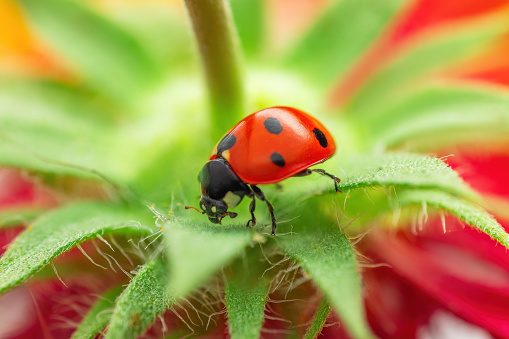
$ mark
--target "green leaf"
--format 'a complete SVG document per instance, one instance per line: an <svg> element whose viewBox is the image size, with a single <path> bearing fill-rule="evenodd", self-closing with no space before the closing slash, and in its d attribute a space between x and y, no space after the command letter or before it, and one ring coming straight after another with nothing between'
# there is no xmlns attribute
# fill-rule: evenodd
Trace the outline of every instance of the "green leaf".
<svg viewBox="0 0 509 339"><path fill-rule="evenodd" d="M184 296L202 284L220 269L241 253L246 246L251 243L254 234L244 227L238 228L208 224L196 224L180 219L173 219L165 224L168 260L172 287L178 295Z"/></svg>
<svg viewBox="0 0 509 339"><path fill-rule="evenodd" d="M443 192L431 190L408 190L399 195L399 201L401 205L415 204L431 206L437 207L450 212L473 227L478 229L491 237L507 248L509 248L509 235L499 223L487 212L478 206Z"/></svg>
<svg viewBox="0 0 509 339"><path fill-rule="evenodd" d="M434 85L423 88L407 96L394 105L382 110L372 119L360 119L363 126L368 129L366 133L378 147L395 147L402 144L435 149L448 143L472 142L476 140L483 141L498 138L506 138L509 133L509 96L507 92L486 87L462 85Z"/></svg>
<svg viewBox="0 0 509 339"><path fill-rule="evenodd" d="M136 338L144 332L147 328L158 316L171 307L176 300L176 295L172 293L167 289L168 281L168 275L166 264L160 260L156 259L143 265L118 299L105 337L106 339L113 338Z"/></svg>
<svg viewBox="0 0 509 339"><path fill-rule="evenodd" d="M76 168L67 164L99 170L108 175L115 174L117 168L123 171L117 161L121 148L114 138L116 134L113 129L113 117L109 110L103 106L90 101L89 97L71 88L58 84L40 81L6 81L0 87L0 163L7 166L22 167L47 172L95 178L93 174L86 170Z"/></svg>
<svg viewBox="0 0 509 339"><path fill-rule="evenodd" d="M342 319L352 337L359 338L370 338L373 337L365 320L361 289L361 284L354 251L349 241L336 225L330 225L328 230L322 234L304 233L281 238L281 245L286 254L298 262L311 277L314 283L322 290L326 297Z"/></svg>
<svg viewBox="0 0 509 339"><path fill-rule="evenodd" d="M93 339L109 323L114 306L117 298L124 289L120 287L117 287L103 294L89 311L76 330L72 335L72 339Z"/></svg>
<svg viewBox="0 0 509 339"><path fill-rule="evenodd" d="M45 210L41 208L17 208L13 209L7 210L0 212L0 229L9 227L13 226L26 225L44 212Z"/></svg>
<svg viewBox="0 0 509 339"><path fill-rule="evenodd" d="M340 78L365 50L380 34L404 2L400 0L388 0L384 1L370 0L343 0L334 1L330 8L326 9L323 15L289 53L284 63L291 68L302 73L323 87L327 88L336 80Z"/></svg>
<svg viewBox="0 0 509 339"><path fill-rule="evenodd" d="M263 2L258 0L230 0L230 4L232 11L235 24L241 42L242 48L246 56L249 58L256 56L260 51L262 45L264 33L264 21Z"/></svg>
<svg viewBox="0 0 509 339"><path fill-rule="evenodd" d="M228 315L228 327L231 338L234 339L238 338L247 339L251 338L255 339L259 338L262 325L264 319L265 307L267 300L267 287L263 280L259 280L257 284L253 286L244 284L237 277L234 279L229 279L225 290L226 296L226 304Z"/></svg>
<svg viewBox="0 0 509 339"><path fill-rule="evenodd" d="M136 38L127 31L104 16L93 10L87 2L72 0L17 0L26 12L37 33L66 60L69 66L81 76L88 81L89 85L100 90L121 102L132 102L156 82L160 78L161 70L153 58Z"/></svg>
<svg viewBox="0 0 509 339"><path fill-rule="evenodd" d="M453 169L439 159L410 153L388 153L386 154L353 156L346 159L337 165L343 172L328 170L342 179L341 183L338 185L340 190L347 193L351 190L365 188L387 187L430 188L441 190L473 200L479 199L477 194L468 187ZM335 192L334 185L329 178L315 176L306 182L301 181L299 185L292 185L290 181L285 185L285 190L277 197L283 201L295 201L296 196L302 199L312 196ZM339 173L346 173L346 177L342 177ZM333 164L329 163L327 167L332 168Z"/></svg>
<svg viewBox="0 0 509 339"><path fill-rule="evenodd" d="M325 298L320 303L309 328L304 337L304 339L316 339L320 334L325 324L330 313L331 307L329 303Z"/></svg>
<svg viewBox="0 0 509 339"><path fill-rule="evenodd" d="M109 205L102 203L85 202L68 205L43 215L22 233L9 245L8 249L0 259L0 293L5 291L23 282L36 272L48 264L54 259L71 248L87 240L92 239L100 235L116 232L148 232L144 229L138 229L132 220L136 217L123 207Z"/></svg>
<svg viewBox="0 0 509 339"><path fill-rule="evenodd" d="M393 100L400 100L413 85L424 78L438 72L479 51L507 32L506 18L490 16L479 22L472 23L463 27L446 31L436 32L425 39L415 41L406 50L371 77L346 105L347 112L357 115L375 115L382 108Z"/></svg>

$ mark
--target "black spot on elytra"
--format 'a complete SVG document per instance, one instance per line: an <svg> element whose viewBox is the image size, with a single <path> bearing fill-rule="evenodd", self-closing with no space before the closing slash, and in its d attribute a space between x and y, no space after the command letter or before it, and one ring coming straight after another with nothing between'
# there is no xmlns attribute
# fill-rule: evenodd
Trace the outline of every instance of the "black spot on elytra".
<svg viewBox="0 0 509 339"><path fill-rule="evenodd" d="M282 125L281 124L278 119L272 117L268 117L264 122L264 125L266 129L269 133L276 134L276 135L281 133L283 129Z"/></svg>
<svg viewBox="0 0 509 339"><path fill-rule="evenodd" d="M275 152L271 154L270 159L276 166L283 167L285 166L285 161L282 155L276 152Z"/></svg>
<svg viewBox="0 0 509 339"><path fill-rule="evenodd" d="M320 130L316 128L313 131L314 134L320 145L321 146L324 148L325 148L328 146L328 142L323 132Z"/></svg>
<svg viewBox="0 0 509 339"><path fill-rule="evenodd" d="M223 137L219 143L217 149L217 154L221 154L225 151L232 148L235 145L236 141L236 137L234 136L235 135L230 133Z"/></svg>

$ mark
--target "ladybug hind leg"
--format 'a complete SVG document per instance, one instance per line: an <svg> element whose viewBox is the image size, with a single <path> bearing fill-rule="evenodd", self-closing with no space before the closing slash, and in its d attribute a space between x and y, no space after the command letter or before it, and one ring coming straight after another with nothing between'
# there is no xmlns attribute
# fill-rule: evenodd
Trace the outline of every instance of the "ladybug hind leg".
<svg viewBox="0 0 509 339"><path fill-rule="evenodd" d="M323 175L327 176L332 179L333 179L335 187L336 192L341 193L341 192L338 187L338 185L341 181L341 179L333 175L326 172L325 170L321 169L309 169L305 171L307 171L314 172Z"/></svg>
<svg viewBox="0 0 509 339"><path fill-rule="evenodd" d="M251 219L247 221L246 227L249 228L250 226L252 227L256 225L256 218L254 212L255 212L256 204L256 198L254 194L253 193L251 197L252 199L251 203L250 201L249 211L251 214Z"/></svg>
<svg viewBox="0 0 509 339"><path fill-rule="evenodd" d="M253 208L251 213L254 220L254 209L255 205L254 203L255 197L262 201L263 201L267 204L268 210L271 216L272 228L271 235L275 235L276 225L276 220L274 214L274 209L272 205L266 198L262 191L256 186L251 184L251 188L254 193L253 202L252 201ZM251 205L250 207L250 212L251 210Z"/></svg>

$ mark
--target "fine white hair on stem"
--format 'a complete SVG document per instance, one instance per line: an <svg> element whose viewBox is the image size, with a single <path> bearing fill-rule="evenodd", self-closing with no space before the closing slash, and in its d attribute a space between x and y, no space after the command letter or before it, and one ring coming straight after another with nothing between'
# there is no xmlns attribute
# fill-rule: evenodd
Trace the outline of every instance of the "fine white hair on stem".
<svg viewBox="0 0 509 339"><path fill-rule="evenodd" d="M195 326L197 326L199 325L195 323L192 319L187 309L180 304L176 301L175 300L174 305L176 305L182 309L186 314L188 319L189 319L189 322Z"/></svg>
<svg viewBox="0 0 509 339"><path fill-rule="evenodd" d="M126 271L125 271L114 257L106 253L104 254L106 255L112 259L123 273L129 277L131 279L133 279L133 275L130 274Z"/></svg>
<svg viewBox="0 0 509 339"><path fill-rule="evenodd" d="M129 262L132 266L134 266L134 262L132 260L122 247L119 245L113 236L108 237L113 244Z"/></svg>
<svg viewBox="0 0 509 339"><path fill-rule="evenodd" d="M54 272L61 283L67 288L68 288L68 287L59 275L53 261L51 261L51 265L53 269Z"/></svg>
<svg viewBox="0 0 509 339"><path fill-rule="evenodd" d="M113 252L115 252L113 248L110 243L103 238L100 234L97 234L97 238L107 245Z"/></svg>
<svg viewBox="0 0 509 339"><path fill-rule="evenodd" d="M185 298L181 300L185 302L193 309L202 325L204 325L203 321L200 316L200 311L186 298ZM202 314L206 314L204 313L202 312Z"/></svg>
<svg viewBox="0 0 509 339"><path fill-rule="evenodd" d="M443 230L444 234L448 231L446 229L446 225L445 214L442 212L444 211L440 211L440 217Z"/></svg>
<svg viewBox="0 0 509 339"><path fill-rule="evenodd" d="M175 307L171 307L170 310L190 329L193 334L194 332L194 330L184 319L174 308Z"/></svg>
<svg viewBox="0 0 509 339"><path fill-rule="evenodd" d="M108 269L107 268L101 265L96 263L84 250L81 246L80 244L76 244L78 245L76 246L82 253L86 258L96 266L100 267L104 269Z"/></svg>
<svg viewBox="0 0 509 339"><path fill-rule="evenodd" d="M167 327L166 323L162 314L160 314L157 316L161 323L162 327L162 329L161 330L163 334L167 332L168 331L168 327Z"/></svg>
<svg viewBox="0 0 509 339"><path fill-rule="evenodd" d="M293 275L289 282L284 298L286 299L288 295L289 292L295 288L294 285L295 279L300 270L300 266L298 264L294 263L292 263L292 265L288 270L290 273L292 269L293 271Z"/></svg>
<svg viewBox="0 0 509 339"><path fill-rule="evenodd" d="M211 318L214 316L221 315L227 312L226 308L223 309L223 310L216 312L213 313L209 315L206 327L206 329L207 331L210 324Z"/></svg>
<svg viewBox="0 0 509 339"><path fill-rule="evenodd" d="M110 267L115 273L117 272L113 266L111 261L100 249L97 245L95 241L93 240L92 239L92 243L96 250L108 263Z"/></svg>
<svg viewBox="0 0 509 339"><path fill-rule="evenodd" d="M346 203L349 196L351 192L351 190L348 190L344 197L343 208L344 211L346 211Z"/></svg>
<svg viewBox="0 0 509 339"><path fill-rule="evenodd" d="M425 223L426 223L428 219L427 206L426 202L424 201L422 201L421 205L421 209L419 213L418 221L419 231L422 231Z"/></svg>
<svg viewBox="0 0 509 339"><path fill-rule="evenodd" d="M157 227L161 227L169 220L165 215L160 212L152 205L146 205L151 211L154 215L155 220L155 224Z"/></svg>

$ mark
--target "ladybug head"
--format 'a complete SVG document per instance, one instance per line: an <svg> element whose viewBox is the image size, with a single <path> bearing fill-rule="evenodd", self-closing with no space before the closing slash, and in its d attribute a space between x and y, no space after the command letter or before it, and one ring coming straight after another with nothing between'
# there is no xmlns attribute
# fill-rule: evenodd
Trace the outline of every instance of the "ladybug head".
<svg viewBox="0 0 509 339"><path fill-rule="evenodd" d="M234 218L238 215L233 212L228 212L228 209L235 207L249 190L247 186L235 173L227 161L223 158L216 158L206 163L203 167L198 176L201 187L202 194L200 204L201 211L197 209L201 214L206 214L211 222L216 224L220 224L222 219L227 216Z"/></svg>
<svg viewBox="0 0 509 339"><path fill-rule="evenodd" d="M202 195L200 202L200 206L203 211L202 214L206 214L211 222L217 224L221 224L221 220L228 215L232 218L235 218L238 214L233 212L228 212L228 207L226 203L222 200L218 200L212 199L206 196Z"/></svg>

